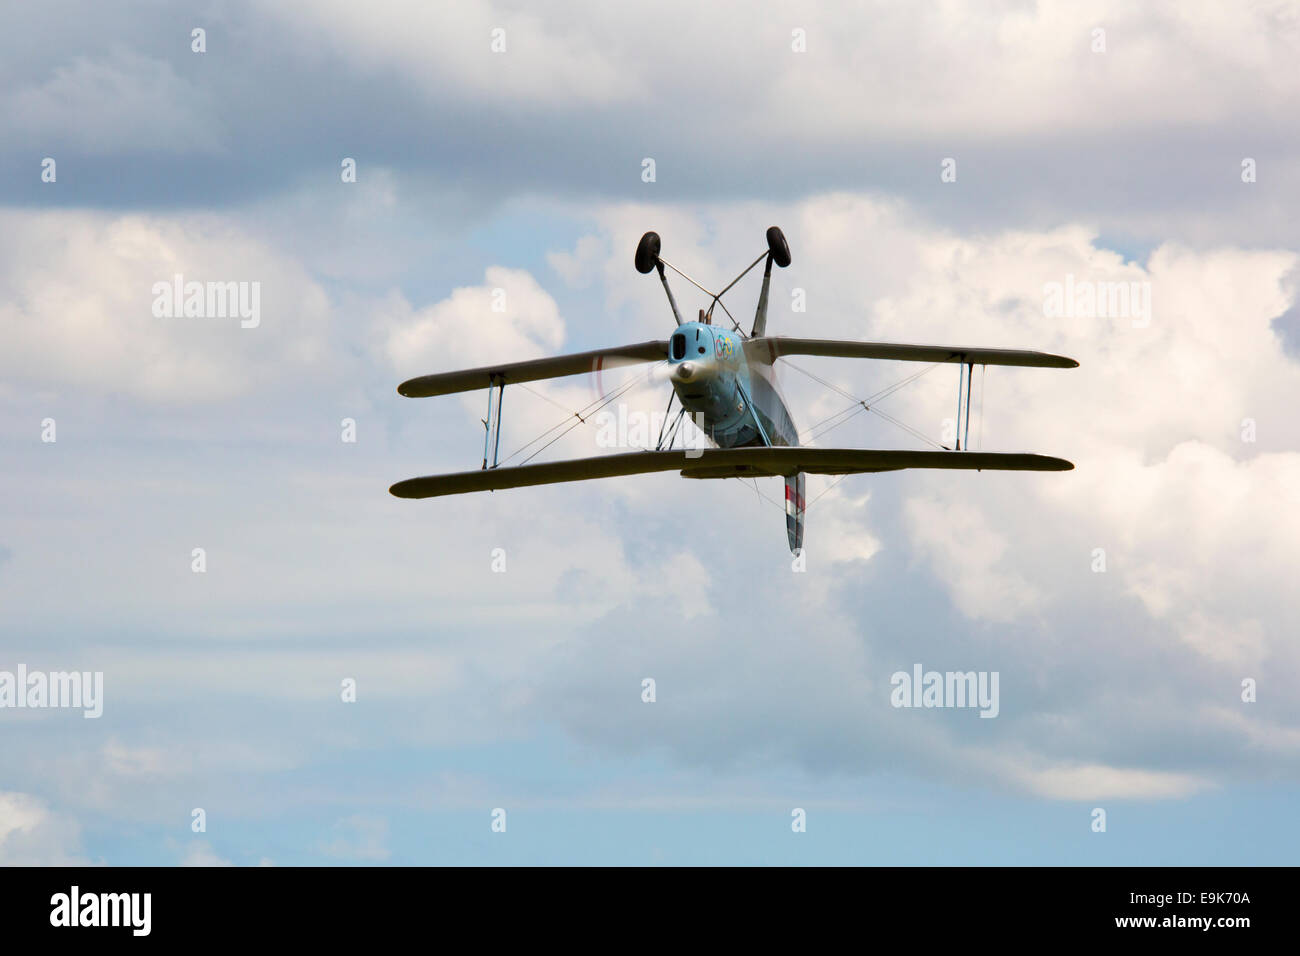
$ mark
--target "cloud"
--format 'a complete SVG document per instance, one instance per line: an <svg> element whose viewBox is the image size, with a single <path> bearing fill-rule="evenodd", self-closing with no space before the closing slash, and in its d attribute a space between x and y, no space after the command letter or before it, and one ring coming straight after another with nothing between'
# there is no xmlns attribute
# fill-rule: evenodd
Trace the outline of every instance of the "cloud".
<svg viewBox="0 0 1300 956"><path fill-rule="evenodd" d="M396 72L436 103L452 95L505 103L555 106L562 103L574 108L625 101L646 91L641 80L624 67L613 48L588 42L589 38L566 27L562 29L515 3L491 3L451 9L413 8L385 2L363 13L350 3L328 0L309 11L288 12L274 3L257 3L262 15L333 50L357 73Z"/></svg>
<svg viewBox="0 0 1300 956"><path fill-rule="evenodd" d="M330 325L327 297L296 262L283 258L242 232L229 217L162 217L1 209L0 320L8 332L0 369L13 382L44 390L110 393L150 402L206 403L238 396L262 381L322 374ZM155 285L171 283L178 274L186 281L259 284L260 325L244 328L239 317L159 317L154 314Z"/></svg>
<svg viewBox="0 0 1300 956"><path fill-rule="evenodd" d="M54 67L44 80L13 87L0 100L0 125L12 134L38 144L45 154L60 158L62 150L80 150L99 155L152 153L175 154L222 152L227 134L211 113L210 93L177 74L170 63L118 47L103 57L75 56L68 62Z"/></svg>
<svg viewBox="0 0 1300 956"><path fill-rule="evenodd" d="M1139 799L1144 800L1185 798L1204 788L1207 782L1192 775L1156 772L1100 766L1077 766L1023 772L1024 783L1031 792L1051 799L1064 800L1076 800Z"/></svg>
<svg viewBox="0 0 1300 956"><path fill-rule="evenodd" d="M383 351L394 369L407 376L445 367L470 367L498 362L520 361L554 352L564 338L564 324L555 301L527 271L492 266L486 270L484 285L456 288L448 298L416 311L400 295L389 300L377 320L384 335Z"/></svg>
<svg viewBox="0 0 1300 956"><path fill-rule="evenodd" d="M387 819L371 815L357 814L337 821L332 827L333 839L319 847L326 856L349 860L374 862L387 860L392 855L387 845L389 827Z"/></svg>
<svg viewBox="0 0 1300 956"><path fill-rule="evenodd" d="M576 288L587 288L598 275L598 269L609 256L609 251L601 237L593 235L584 235L578 241L572 253L560 251L548 253L547 264L560 275L569 286Z"/></svg>
<svg viewBox="0 0 1300 956"><path fill-rule="evenodd" d="M1015 620L1033 611L1040 601L1040 593L1023 575L1007 567L1015 562L1005 560L1011 543L1006 536L997 532L983 515L973 510L950 509L937 497L912 497L907 501L904 513L914 546L932 565L941 579L951 586L954 602L968 616L995 621Z"/></svg>
<svg viewBox="0 0 1300 956"><path fill-rule="evenodd" d="M174 448L138 449L126 461L94 455L93 486L115 509L67 515L67 500L90 500L74 463L93 450L61 440L62 474L40 483L21 477L47 467L34 450L17 458L10 479L26 483L33 521L13 523L3 588L23 597L14 621L32 634L110 619L177 636L163 659L146 647L103 655L109 704L239 695L261 707L328 705L338 715L338 679L356 676L367 707L402 722L407 740L444 743L470 712L478 739L549 725L616 753L664 752L689 769L793 765L812 774L867 772L885 766L1057 796L1087 785L1097 792L1143 797L1202 789L1223 774L1277 773L1242 742L1286 738L1300 723L1295 705L1277 693L1300 669L1285 633L1294 608L1285 572L1299 560L1285 500L1296 483L1298 429L1283 411L1300 381L1270 322L1290 305L1291 252L1159 246L1142 265L1108 250L1087 226L963 236L917 220L901 202L839 192L788 205L662 206L653 216L677 262L708 283L724 281L741 245L774 221L786 226L797 265L774 276L772 330L781 334L1040 348L1081 358L1074 371L991 369L975 387L982 447L1064 454L1080 466L1066 475L903 473L811 481L807 573L790 573L782 511L741 482L681 482L671 475L420 502L391 500L382 489L398 477L477 465L482 393L447 402L397 399L391 387L405 375L566 351L571 335L556 298L529 270L489 265L480 284L452 288L423 302L397 289L362 298L347 337L359 357L349 372L377 392L356 448L301 432L298 405L265 422L287 464L221 454L161 485L141 485L138 475L168 469ZM246 765L265 775L298 765L298 747L353 747L359 733L339 716L304 742L258 740L208 749L198 765L169 734L122 734L82 760L97 785L78 800L106 808L146 781L181 793L215 768ZM606 342L638 340L665 317L660 295L625 260L647 210L621 204L590 210L597 227L576 240L592 299L607 303ZM914 664L1003 671L1000 718L963 724L959 715L904 713L887 707L887 674ZM1081 280L1151 283L1150 323L1124 318L1049 318L1043 288L1069 274ZM567 419L592 398L592 383L578 377L509 392L504 451ZM881 403L890 414L937 438L952 412L955 370L941 367ZM920 370L877 363L808 360L798 364L860 397ZM807 426L845 402L787 365L780 373L798 423ZM822 437L820 444L904 447L918 440L866 414ZM72 539L93 574L71 608L57 567ZM602 453L582 423L545 457ZM1230 720L1241 678L1253 675L1269 693ZM1204 751L1178 750L1175 714L1189 711ZM122 260L121 241L85 247L86 270ZM259 374L243 381L253 408L278 385ZM163 403L148 414L153 428L194 418ZM103 390L133 394L129 365L100 380ZM151 219L142 233L156 239L198 227ZM658 680L659 703L640 711L640 679ZM248 425L237 418L205 426L236 441ZM237 491L249 467L258 473L257 507ZM105 234L141 235L118 220L88 217ZM209 549L209 574L189 572L195 542ZM1013 763L974 759L994 746L1025 755ZM36 351L22 374L65 361ZM1240 420L1258 420L1258 441L1242 442ZM174 536L122 514L164 519ZM794 287L806 291L808 312L792 311ZM496 547L506 550L506 574L491 571ZM1091 571L1096 547L1108 554L1105 574ZM754 282L745 280L734 301L752 301ZM439 644L410 643L433 628ZM81 311L67 334L92 325ZM660 408L660 390L639 399Z"/></svg>
<svg viewBox="0 0 1300 956"><path fill-rule="evenodd" d="M230 867L234 865L231 861L218 855L207 841L197 840L189 844L179 864L183 867Z"/></svg>
<svg viewBox="0 0 1300 956"><path fill-rule="evenodd" d="M1294 128L1300 20L1291 1L1251 5L999 3L975 13L954 4L798 3L759 18L744 4L665 0L655 12L575 0L558 20L516 0L434 12L389 0L298 8L241 0L208 22L208 54L189 52L192 11L150 4L19 5L0 41L0 429L5 441L0 578L8 663L105 670L106 716L11 711L0 814L0 863L84 863L82 828L117 856L116 834L155 831L163 859L230 866L209 842L168 838L196 802L222 817L230 843L293 810L297 859L392 860L389 811L494 807L665 809L822 807L870 808L933 782L952 810L985 790L1043 801L1170 800L1300 776L1300 656L1291 637L1300 536L1300 423L1296 421L1300 144ZM405 376L666 336L674 324L656 278L631 269L636 238L654 228L668 258L714 289L757 255L772 223L789 235L795 263L774 275L770 330L777 334L1038 348L1079 357L1075 371L977 369L973 439L987 449L1059 453L1079 466L1065 475L923 473L808 478L807 571L792 570L777 482L681 481L672 473L411 503L386 494L397 478L479 467L484 394L411 402L393 391ZM515 464L572 425L538 460L609 452L575 414L639 368L507 388L502 454ZM868 398L921 368L808 358L778 370L798 424L809 430L851 402L803 373ZM1000 715L890 707L889 674L916 665L1001 673ZM153 286L174 277L261 282L261 325L153 316ZM1056 317L1044 308L1047 286L1065 281L1149 287L1151 316ZM955 369L942 367L872 405L937 439L954 416ZM865 411L817 438L822 446L908 447L925 440ZM628 409L661 412L667 391L652 382L630 392ZM746 328L757 289L753 273L727 299ZM674 289L687 316L708 301L680 280ZM357 704L339 701L341 678L358 679ZM342 157L358 160L358 183L340 182ZM58 159L57 183L40 181L42 157ZM191 572L191 548L207 550L208 572ZM45 418L58 419L58 442L39 440Z"/></svg>
<svg viewBox="0 0 1300 956"><path fill-rule="evenodd" d="M502 702L477 705L487 739L523 718L620 751L658 746L689 767L727 767L753 761L856 774L887 765L945 779L980 740L969 726L875 710L878 676L919 658L1007 669L1008 702L992 734L1028 755L1023 764L991 766L983 780L1055 796L1088 783L1104 793L1171 794L1259 764L1231 752L1243 740L1288 740L1300 716L1279 694L1231 720L1223 715L1242 676L1263 675L1285 687L1300 666L1284 635L1295 608L1285 570L1297 564L1294 496L1300 428L1287 410L1300 382L1276 326L1295 306L1294 251L1165 240L1138 258L1109 247L1096 223L1074 218L1045 228L937 225L914 202L863 191L825 191L786 201L669 202L661 190L651 202L547 202L546 215L586 225L557 250L534 238L461 274L476 284L392 280L379 239L353 269L346 250L300 258L276 241L274 202L256 215L5 209L0 318L12 332L0 365L24 414L61 402L59 447L18 455L9 478L31 514L10 529L2 585L32 634L127 619L177 638L165 659L134 649L113 655L127 699L240 692L263 704L334 698L340 675L358 675L366 701L399 708L436 687L452 712L487 681ZM771 329L778 334L1026 347L1077 355L1083 367L1067 372L995 369L978 378L976 439L985 447L1062 454L1079 464L1068 476L922 474L810 480L807 578L790 574L780 512L739 482L677 482L673 475L502 493L451 502L393 502L381 490L398 477L478 465L482 393L426 404L394 398L393 384L408 375L551 354L594 336L613 343L663 334L672 322L655 281L632 272L630 250L646 227L662 233L666 255L712 287L723 285L775 221L786 229L796 261L774 277ZM262 771L293 765L290 744L256 741L190 766L175 741L125 733L85 758L112 773L85 798L104 805L145 782L245 760ZM179 271L188 278L262 281L264 319L258 329L152 316L150 289ZM965 84L925 121L960 131L963 103L991 135L1018 133L1095 63L1090 52L1011 99ZM973 26L976 46L1006 53L986 82L1010 84L1066 51L1077 15L1038 9L1013 16L1008 36ZM915 372L883 364L807 361L780 371L801 425L833 415L844 403L793 368L800 364L859 396ZM594 384L585 375L508 394L506 453L592 402ZM1149 285L1151 318L1049 316L1044 288L1064 280ZM346 193L316 220L380 232L413 188L399 162L372 165L375 194ZM770 81L792 103L854 68L859 55L810 18L813 55ZM857 120L833 97L786 131L802 148L854 126L919 137L922 110L886 112ZM880 405L935 438L953 414L953 369L939 369ZM435 98L439 70L451 68L471 96L507 103L511 85L458 66L419 65L407 50L392 68ZM1154 107L1101 97L1064 116L1068 129L1140 129ZM663 674L664 723L641 727L608 687L636 686L649 667ZM863 414L819 443L908 446L917 440ZM1165 40L1125 51L1126 21L1117 14L1107 36L1118 72L1166 63ZM1246 51L1275 56L1254 15L1234 24L1208 75ZM1211 123L1240 105L1236 86L1179 106L1178 123ZM1170 712L1189 707L1212 755L1168 751ZM951 32L902 12L933 38L921 53L970 69ZM511 70L530 64L532 25L508 25ZM581 422L547 457L600 452ZM570 97L560 76L531 92L538 109ZM334 6L314 26L336 39L355 15ZM334 424L344 415L360 420L361 445L341 447ZM374 70L388 40L377 28L357 48ZM211 552L211 575L190 574L187 555L197 543ZM721 76L701 109L719 109L734 81ZM68 602L67 555L76 548L79 601ZM602 319L596 328L565 320L573 303ZM330 204L304 187L283 208ZM494 578L488 556L503 546L510 571ZM434 626L443 646L403 643ZM99 409L105 401L131 401L131 417ZM753 275L728 300L753 303ZM519 261L548 263L561 288ZM646 78L600 92L616 102ZM1097 547L1108 554L1104 576L1089 568ZM684 312L704 303L678 283ZM320 275L365 277L341 290ZM593 32L608 31L613 13L595 12ZM266 635L268 647L240 646L246 634ZM483 647L463 636L499 630ZM409 732L431 740L436 719ZM142 431L174 442L147 448Z"/></svg>
<svg viewBox="0 0 1300 956"><path fill-rule="evenodd" d="M1287 699L1244 710L1237 694L1242 677L1269 672L1271 687L1289 687L1300 674L1287 623L1299 610L1283 577L1300 559L1300 528L1291 528L1300 431L1284 412L1300 374L1270 325L1293 301L1294 252L1162 245L1141 265L1107 248L1087 226L962 236L920 222L895 201L836 193L787 206L708 205L681 233L660 230L676 261L707 284L727 275L716 255L772 222L785 223L797 266L776 276L772 302L787 303L792 285L807 290L808 313L774 307L770 325L779 334L1034 348L1077 356L1083 366L1066 372L993 368L976 380L976 438L989 450L1033 450L1072 458L1078 471L1051 476L912 472L845 479L808 512L809 585L764 590L768 617L745 622L745 686L769 711L761 715L734 699L718 710L702 703L706 686L727 686L733 675L696 642L665 642L641 670L674 674L687 688L660 681L660 697L681 702L650 736L689 765L729 766L746 757L859 770L897 765L945 778L968 774L1058 800L1085 795L1161 799L1202 791L1224 770L1271 775L1277 766L1228 755L1251 739L1283 739L1300 724L1300 711ZM916 660L1003 671L1004 712L991 731L1003 749L1025 751L1025 760L972 762L978 739L963 723L874 708L879 674ZM1148 284L1152 315L1055 318L1045 309L1045 287L1069 275L1079 281ZM956 378L942 368L882 402L881 408L937 440L952 412ZM621 751L640 720L609 722L615 700L581 700L567 677L541 700L564 711L571 732ZM607 280L636 297L619 251L641 210L619 204L597 211L599 242L583 238L584 249L608 246ZM869 363L805 360L802 364L858 397L917 370ZM779 620L805 634L845 627L859 638L801 654L830 653L824 667L783 654ZM783 377L798 423L816 420L844 404L786 366ZM818 444L914 446L914 439L864 415ZM1170 752L1173 714L1191 706L1207 752ZM737 622L727 616L702 626L726 647ZM1244 417L1269 421L1267 438L1243 441ZM902 594L862 586L882 577L911 579ZM845 528L875 544L858 555L843 546ZM777 689L817 685L816 707ZM941 595L958 618L918 610ZM865 498L849 496L868 485L874 518L863 521ZM656 209L658 220L679 221L686 210ZM1093 573L1095 548L1106 551L1105 573ZM593 633L578 656L594 656L601 640ZM882 739L876 724L888 726L903 744ZM613 661L599 670L610 681L622 668Z"/></svg>
<svg viewBox="0 0 1300 956"><path fill-rule="evenodd" d="M745 5L733 2L700 7L681 0L666 0L651 19L597 2L571 3L562 33L527 12L523 4L499 2L446 16L413 11L396 0L380 0L363 11L339 0L294 15L293 23L362 71L387 67L435 101L465 97L483 103L567 112L603 104L645 109L655 102L674 102L712 120L724 119L753 137L776 116L787 118L782 133L825 140L865 134L910 138L944 132L954 136L1033 133L1046 127L1106 132L1161 122L1214 123L1264 111L1295 87L1285 68L1300 38L1295 14L1284 5L1264 5L1242 12L1168 2L1135 9L1115 1L1083 9L1066 3L998 4L996 11L898 6L886 3L794 5L777 18L744 18ZM506 29L507 52L490 52L491 29ZM262 3L260 12L273 19L286 18L278 4ZM804 32L807 52L796 52L795 29ZM1267 77L1263 97L1247 77ZM1105 30L1104 50L1095 52L1097 28ZM1196 69L1188 69L1188 45L1196 49Z"/></svg>
<svg viewBox="0 0 1300 956"><path fill-rule="evenodd" d="M1230 11L1168 0L1135 9L1116 0L1091 5L998 3L986 10L849 2L787 6L778 18L750 18L744 5L665 0L655 17L586 0L568 3L563 28L515 1L434 13L387 0L360 7L337 0L290 12L279 4L248 0L209 25L209 53L190 53L187 15L138 5L134 17L82 5L75 24L28 5L0 45L13 98L7 114L15 142L55 142L62 175L56 188L41 182L31 153L0 149L0 195L24 204L72 203L142 208L213 208L322 188L322 220L338 202L338 163L344 155L359 160L363 183L382 169L402 184L405 202L422 193L424 218L456 233L494 206L523 198L646 201L789 200L837 188L907 197L918 215L970 229L1014 225L1042 228L1085 218L1140 249L1176 236L1191 244L1296 242L1298 233L1284 201L1300 182L1300 145L1287 122L1298 88L1291 62L1300 43L1294 5L1278 1ZM1257 183L1242 183L1241 162L1249 156L1259 165ZM940 184L940 161L956 159L958 181ZM645 157L657 160L657 182L640 182ZM338 268L349 269L348 243L334 243ZM505 29L507 51L492 53L492 30ZM793 51L795 29L806 32L807 52ZM1105 30L1105 52L1093 52L1097 29Z"/></svg>
<svg viewBox="0 0 1300 956"><path fill-rule="evenodd" d="M50 810L44 801L30 794L11 791L0 791L0 864L7 866L83 866L89 864L80 851L80 828L74 820L62 814Z"/></svg>

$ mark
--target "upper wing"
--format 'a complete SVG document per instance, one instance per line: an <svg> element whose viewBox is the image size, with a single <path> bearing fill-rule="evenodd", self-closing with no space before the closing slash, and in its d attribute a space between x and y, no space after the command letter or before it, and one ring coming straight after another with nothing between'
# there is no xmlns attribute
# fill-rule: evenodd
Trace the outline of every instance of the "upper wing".
<svg viewBox="0 0 1300 956"><path fill-rule="evenodd" d="M1067 368L1078 367L1077 361L1067 357L1035 351L1023 350L914 345L811 339L779 336L754 338L744 341L745 354L752 360L772 364L776 358L786 355L806 355L930 362L947 362L992 365Z"/></svg>
<svg viewBox="0 0 1300 956"><path fill-rule="evenodd" d="M421 477L398 482L389 489L397 497L418 498L681 469L683 477L704 478L789 475L797 473L838 474L878 472L912 468L987 470L1061 471L1073 469L1071 462L1053 457L1021 453L847 449L791 447L748 447L691 451L641 451L588 458Z"/></svg>
<svg viewBox="0 0 1300 956"><path fill-rule="evenodd" d="M532 360L422 376L408 380L398 386L398 393L408 397L429 397L490 387L495 382L509 384L579 374L597 369L607 360L613 359L617 362L645 362L666 359L669 345L666 341L649 341L637 344Z"/></svg>

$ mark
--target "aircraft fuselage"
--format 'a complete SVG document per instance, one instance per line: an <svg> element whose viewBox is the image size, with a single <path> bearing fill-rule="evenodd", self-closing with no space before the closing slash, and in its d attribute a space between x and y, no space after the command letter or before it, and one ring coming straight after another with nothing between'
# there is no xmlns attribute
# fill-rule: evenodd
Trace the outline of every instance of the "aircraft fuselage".
<svg viewBox="0 0 1300 956"><path fill-rule="evenodd" d="M740 334L701 322L688 322L679 326L669 341L669 359L672 383L681 404L718 447L728 448L758 445L798 446L798 432L777 387L771 366L747 360Z"/></svg>

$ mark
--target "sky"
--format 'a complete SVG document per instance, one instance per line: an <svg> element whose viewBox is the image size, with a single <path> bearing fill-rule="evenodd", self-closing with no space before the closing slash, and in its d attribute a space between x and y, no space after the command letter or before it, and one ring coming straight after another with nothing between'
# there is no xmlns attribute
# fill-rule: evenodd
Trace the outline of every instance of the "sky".
<svg viewBox="0 0 1300 956"><path fill-rule="evenodd" d="M1300 856L1300 660L1295 569L1300 563L1300 227L1293 212L1300 192L1300 3L658 3L652 10L597 2L495 3L45 2L6 10L0 69L0 863L126 865L1294 864ZM409 400L395 386L414 375L668 337L674 322L658 282L632 268L637 239L657 230L666 259L715 290L755 259L772 224L784 230L794 261L773 274L769 334L1043 350L1077 358L1079 369L977 369L970 437L977 448L1067 457L1071 473L912 471L809 480L804 562L787 551L780 481L686 481L670 473L412 502L388 495L396 480L480 466L486 395ZM824 447L912 448L951 438L957 369L934 368L879 403L890 418L861 413L826 433L815 427L924 366L804 357L777 367L804 438ZM624 415L661 415L669 390L636 367L506 389L502 458L625 382ZM898 707L898 678L916 669L997 676L997 707ZM5 673L102 673L101 709L3 706ZM168 314L157 299L175 278L258 289L256 317ZM578 423L536 460L608 453L594 422ZM1053 291L1115 289L1136 290L1125 308L1052 308ZM759 285L753 273L725 298L747 332ZM673 289L688 316L708 301L680 279Z"/></svg>

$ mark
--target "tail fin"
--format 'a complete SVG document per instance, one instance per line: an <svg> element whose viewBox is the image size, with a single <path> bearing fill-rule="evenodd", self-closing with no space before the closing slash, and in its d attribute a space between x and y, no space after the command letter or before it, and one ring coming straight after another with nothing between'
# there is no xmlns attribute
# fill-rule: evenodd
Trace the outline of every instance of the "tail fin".
<svg viewBox="0 0 1300 956"><path fill-rule="evenodd" d="M806 505L805 492L805 474L800 472L785 478L785 493L786 523L789 546L792 553L801 552L803 545L804 518Z"/></svg>

